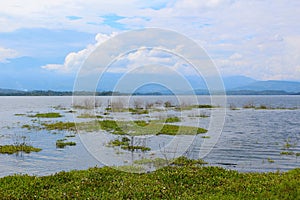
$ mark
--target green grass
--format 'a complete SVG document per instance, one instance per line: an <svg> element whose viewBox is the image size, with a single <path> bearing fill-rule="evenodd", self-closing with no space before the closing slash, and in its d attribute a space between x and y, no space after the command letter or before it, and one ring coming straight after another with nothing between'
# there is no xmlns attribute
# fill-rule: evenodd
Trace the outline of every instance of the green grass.
<svg viewBox="0 0 300 200"><path fill-rule="evenodd" d="M0 153L3 154L12 154L22 152L26 153L37 152L41 151L41 149L39 148L35 148L35 147L23 144L19 144L17 145L6 145L0 146Z"/></svg>
<svg viewBox="0 0 300 200"><path fill-rule="evenodd" d="M58 118L63 117L60 113L52 112L48 113L38 113L34 115L29 115L29 117L45 118Z"/></svg>
<svg viewBox="0 0 300 200"><path fill-rule="evenodd" d="M173 123L180 122L181 121L179 117L170 117L166 119L165 122L168 123Z"/></svg>
<svg viewBox="0 0 300 200"><path fill-rule="evenodd" d="M16 116L25 116L27 114L15 113L17 114L13 114Z"/></svg>
<svg viewBox="0 0 300 200"><path fill-rule="evenodd" d="M83 114L77 116L77 118L103 118L103 117L99 115L95 115L87 113L83 113Z"/></svg>
<svg viewBox="0 0 300 200"><path fill-rule="evenodd" d="M66 141L65 137L64 139L60 139L56 141L56 147L59 148L65 148L67 146L74 146L77 144L74 142Z"/></svg>
<svg viewBox="0 0 300 200"><path fill-rule="evenodd" d="M283 155L294 155L296 153L289 151L284 151L279 154Z"/></svg>
<svg viewBox="0 0 300 200"><path fill-rule="evenodd" d="M76 124L79 129L89 132L104 130L117 135L130 135L134 136L141 135L158 135L162 134L169 135L192 135L206 133L207 131L206 129L202 128L191 127L174 125L168 124L161 124L161 121L154 121L150 123L140 120L132 122L125 121L105 120L94 120L87 122L81 122ZM42 125L45 129L50 130L64 130L75 131L76 127L74 122L56 122L54 123L43 123Z"/></svg>
<svg viewBox="0 0 300 200"><path fill-rule="evenodd" d="M128 137L123 137L121 140L117 139L113 140L108 143L109 146L128 146L129 144L130 139L126 138Z"/></svg>
<svg viewBox="0 0 300 200"><path fill-rule="evenodd" d="M208 104L200 104L198 105L194 105L180 106L175 108L175 110L182 110L180 111L187 110L191 110L196 108L207 109L217 108L219 106L216 106Z"/></svg>
<svg viewBox="0 0 300 200"><path fill-rule="evenodd" d="M43 123L42 125L45 129L50 130L64 130L75 131L76 129L76 124L73 122L57 122L53 123Z"/></svg>
<svg viewBox="0 0 300 200"><path fill-rule="evenodd" d="M129 145L124 145L126 146L121 146L122 149L130 151L136 151L141 150L142 152L146 151L150 151L151 149L151 148L143 146Z"/></svg>
<svg viewBox="0 0 300 200"><path fill-rule="evenodd" d="M135 124L139 126L144 127L148 125L150 123L145 122L147 121L141 120L138 120L134 121Z"/></svg>
<svg viewBox="0 0 300 200"><path fill-rule="evenodd" d="M145 109L139 108L134 109L136 108L129 108L128 111L132 113L130 114L149 114L149 111Z"/></svg>
<svg viewBox="0 0 300 200"><path fill-rule="evenodd" d="M202 128L189 127L183 126L179 126L175 125L165 124L162 128L162 129L157 132L156 135L164 134L167 135L192 135L206 133L207 131L206 129Z"/></svg>
<svg viewBox="0 0 300 200"><path fill-rule="evenodd" d="M286 172L250 173L240 173L236 171L227 170L219 167L203 167L195 165L185 165L183 166L173 166L165 167L151 173L140 174L123 172L109 167L95 168L80 171L62 172L48 176L38 177L26 175L16 175L4 177L0 179L0 193L1 199L219 199L223 200L234 199L299 199L300 193L300 168ZM134 166L124 166L131 169Z"/></svg>

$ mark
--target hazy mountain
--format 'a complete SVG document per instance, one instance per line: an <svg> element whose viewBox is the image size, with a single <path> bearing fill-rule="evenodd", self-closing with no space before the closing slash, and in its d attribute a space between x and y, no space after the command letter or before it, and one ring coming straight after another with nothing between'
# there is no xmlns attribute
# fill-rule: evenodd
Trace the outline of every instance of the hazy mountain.
<svg viewBox="0 0 300 200"><path fill-rule="evenodd" d="M244 76L228 76L230 77L225 77L223 78L224 86L227 89L225 90L230 90L241 87L246 86L253 83L257 82L257 80Z"/></svg>
<svg viewBox="0 0 300 200"><path fill-rule="evenodd" d="M293 93L300 92L300 82L284 81L275 81L272 80L268 81L257 81L241 87L237 87L232 90L244 90L263 91L269 91L273 90L280 91L292 92Z"/></svg>

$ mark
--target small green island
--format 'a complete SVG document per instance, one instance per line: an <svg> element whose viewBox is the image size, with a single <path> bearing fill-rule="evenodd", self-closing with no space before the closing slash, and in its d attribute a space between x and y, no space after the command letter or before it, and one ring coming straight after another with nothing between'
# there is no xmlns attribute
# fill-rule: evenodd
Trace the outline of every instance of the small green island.
<svg viewBox="0 0 300 200"><path fill-rule="evenodd" d="M19 144L17 145L1 145L0 148L0 154L12 154L22 152L26 153L37 152L41 151L43 149L38 148L28 145L23 144Z"/></svg>

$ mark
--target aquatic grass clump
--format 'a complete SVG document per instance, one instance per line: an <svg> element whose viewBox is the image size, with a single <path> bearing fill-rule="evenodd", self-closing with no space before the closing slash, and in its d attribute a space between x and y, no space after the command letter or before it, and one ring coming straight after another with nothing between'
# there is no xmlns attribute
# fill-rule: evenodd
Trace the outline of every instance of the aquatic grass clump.
<svg viewBox="0 0 300 200"><path fill-rule="evenodd" d="M177 135L179 128L179 126L175 125L171 125L167 124L163 126L163 127L156 135L164 134L169 135Z"/></svg>
<svg viewBox="0 0 300 200"><path fill-rule="evenodd" d="M135 120L134 123L139 126L141 127L145 127L145 126L149 125L149 123L143 120Z"/></svg>
<svg viewBox="0 0 300 200"><path fill-rule="evenodd" d="M141 108L129 108L128 111L132 113L130 114L136 115L134 114L140 115L145 114L149 114L149 111L145 109Z"/></svg>
<svg viewBox="0 0 300 200"><path fill-rule="evenodd" d="M77 116L77 118L104 118L100 115L95 115L87 113L83 113L83 114Z"/></svg>
<svg viewBox="0 0 300 200"><path fill-rule="evenodd" d="M282 155L294 155L296 153L289 151L284 151L279 153Z"/></svg>
<svg viewBox="0 0 300 200"><path fill-rule="evenodd" d="M143 152L152 150L151 149L151 148L143 146L141 146L135 145L137 146L133 145L129 145L127 146L122 146L120 147L124 150L134 151L141 150Z"/></svg>
<svg viewBox="0 0 300 200"><path fill-rule="evenodd" d="M46 123L42 123L42 126L48 130L61 130L76 131L76 124L73 122L65 122L59 121L61 122L49 123L51 124Z"/></svg>
<svg viewBox="0 0 300 200"><path fill-rule="evenodd" d="M166 119L165 122L168 123L173 123L180 122L181 121L179 117L170 117Z"/></svg>
<svg viewBox="0 0 300 200"><path fill-rule="evenodd" d="M59 148L65 148L67 146L74 146L77 144L75 142L65 141L68 139L63 138L65 139L60 139L56 141L56 147Z"/></svg>
<svg viewBox="0 0 300 200"><path fill-rule="evenodd" d="M117 139L114 140L109 142L108 145L111 146L128 146L129 144L130 139L126 137L123 137L121 140Z"/></svg>
<svg viewBox="0 0 300 200"><path fill-rule="evenodd" d="M28 115L28 117L44 118L58 118L63 117L60 113L52 112L48 113L38 113L34 115Z"/></svg>
<svg viewBox="0 0 300 200"><path fill-rule="evenodd" d="M118 125L116 121L112 120L104 120L102 121L98 121L98 122L103 130L109 131L110 132L114 134L120 135L124 135L126 134Z"/></svg>
<svg viewBox="0 0 300 200"><path fill-rule="evenodd" d="M22 152L26 153L37 152L41 151L42 149L31 146L24 144L18 144L16 145L1 145L0 148L0 153L3 154L12 154Z"/></svg>
<svg viewBox="0 0 300 200"><path fill-rule="evenodd" d="M15 116L25 116L27 114L17 113L15 114L13 115Z"/></svg>
<svg viewBox="0 0 300 200"><path fill-rule="evenodd" d="M156 135L164 134L165 135L189 135L202 134L207 132L209 130L207 130L203 128L190 127L174 125L169 124L165 124L162 128L162 129L157 132Z"/></svg>

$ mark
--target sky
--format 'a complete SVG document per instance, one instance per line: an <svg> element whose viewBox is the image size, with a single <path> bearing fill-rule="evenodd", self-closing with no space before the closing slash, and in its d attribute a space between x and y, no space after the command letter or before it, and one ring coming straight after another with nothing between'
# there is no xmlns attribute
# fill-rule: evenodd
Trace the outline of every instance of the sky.
<svg viewBox="0 0 300 200"><path fill-rule="evenodd" d="M94 50L106 41L128 31L146 28L156 28L165 29L179 33L194 41L201 46L214 63L222 77L239 75L259 80L283 80L300 81L300 28L299 24L300 14L300 1L296 0L287 1L281 0L165 0L142 1L132 0L122 1L112 0L108 1L100 0L39 0L0 0L0 88L8 88L24 90L42 89L63 90L69 90L73 88L74 81L83 63ZM172 67L187 75L193 75L193 70L185 70L186 63L172 54L153 49L139 48L120 57L110 69L110 73L121 74L136 68L146 62L153 66L150 71L155 71L158 76L166 73L161 65Z"/></svg>

